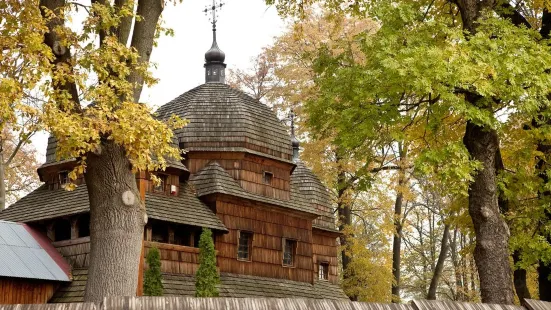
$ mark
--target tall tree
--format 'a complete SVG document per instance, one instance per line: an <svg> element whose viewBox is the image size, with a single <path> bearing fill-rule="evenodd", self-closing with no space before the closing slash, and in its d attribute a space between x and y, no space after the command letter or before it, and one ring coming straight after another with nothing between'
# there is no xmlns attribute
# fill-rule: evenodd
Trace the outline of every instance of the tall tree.
<svg viewBox="0 0 551 310"><path fill-rule="evenodd" d="M163 296L163 286L162 281L161 268L160 251L155 247L149 248L146 258L146 260L148 267L144 275L143 290L145 296Z"/></svg>
<svg viewBox="0 0 551 310"><path fill-rule="evenodd" d="M164 0L147 1L143 0L93 0L90 5L62 0L8 0L0 6L2 19L10 21L3 27L1 41L10 43L5 47L13 58L2 58L2 67L7 73L25 70L25 79L3 81L2 94L2 110L15 115L29 112L16 92L37 90L47 99L41 115L42 124L57 138L57 159L76 158L76 164L69 176L74 180L83 174L88 188L90 206L91 252L89 273L84 300L99 302L106 296L113 295L129 296L136 293L143 229L146 219L145 208L136 184L135 172L140 171L162 169L166 166L165 156L180 158L179 150L171 145L173 133L171 129L181 127L184 122L175 118L165 123L155 119L148 107L138 103L143 84L156 82L148 72L150 55L159 29L159 19L165 4ZM81 25L69 25L70 15L76 10L83 13L84 20ZM23 43L13 43L10 35L23 38ZM17 21L12 15L16 11ZM12 104L4 110L6 103Z"/></svg>
<svg viewBox="0 0 551 310"><path fill-rule="evenodd" d="M218 285L220 284L220 278L216 266L216 255L212 232L209 228L203 228L199 242L199 267L196 273L195 278L196 297L218 297L219 293Z"/></svg>
<svg viewBox="0 0 551 310"><path fill-rule="evenodd" d="M474 169L467 169L471 175L469 191L469 210L476 236L475 256L483 302L513 303L511 271L509 264L508 229L499 211L498 199L496 159L500 149L500 129L509 125L508 121L499 117L499 112L512 108L528 116L549 104L547 98L549 74L548 46L540 41L537 31L517 26L513 21L519 16L503 14L504 3L493 1L473 1L467 0L441 4L430 1L424 2L356 1L346 8L333 1L325 2L337 11L342 10L358 14L366 13L378 17L381 27L373 37L359 36L364 44L362 48L366 61L358 66L346 55L332 55L322 48L319 53L316 83L320 86L322 100L318 100L310 105L324 115L328 127L337 128L339 134L352 130L357 136L367 136L372 129L361 135L361 123L350 124L349 119L343 116L383 110L388 118L380 121L389 122L401 117L399 113L405 109L412 111L427 124L425 132L434 133L443 129L442 121L450 117L458 117L464 125L463 149L457 149L479 166ZM300 6L311 2L276 1L283 12L300 12ZM402 98L412 95L418 99L406 102ZM350 93L353 88L354 97L345 93L345 89Z"/></svg>

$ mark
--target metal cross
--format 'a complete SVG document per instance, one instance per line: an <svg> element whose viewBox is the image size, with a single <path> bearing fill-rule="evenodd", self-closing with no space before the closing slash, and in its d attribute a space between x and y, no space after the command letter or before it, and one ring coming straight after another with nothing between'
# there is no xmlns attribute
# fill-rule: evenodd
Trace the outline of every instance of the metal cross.
<svg viewBox="0 0 551 310"><path fill-rule="evenodd" d="M213 30L216 30L217 15L217 11L219 11L225 3L221 2L217 2L217 0L213 0L212 2L212 6L207 6L203 11L207 17L208 13L210 13L213 15L208 19L210 19L213 26Z"/></svg>

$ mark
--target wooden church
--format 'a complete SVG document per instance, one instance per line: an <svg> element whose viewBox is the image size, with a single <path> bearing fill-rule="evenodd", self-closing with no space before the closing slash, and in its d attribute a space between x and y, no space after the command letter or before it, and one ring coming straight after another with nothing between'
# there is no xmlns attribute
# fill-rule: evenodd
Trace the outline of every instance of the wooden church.
<svg viewBox="0 0 551 310"><path fill-rule="evenodd" d="M158 117L166 119L175 114L190 121L189 125L175 133L181 148L187 151L183 160L170 162L166 171L156 173L162 182L155 187L146 174L137 175L137 181L144 197L149 220L144 231L144 254L153 246L160 249L165 295L194 296L194 275L198 267L198 238L203 226L213 230L217 255L217 264L221 277L220 296L225 297L327 298L346 299L339 285L337 250L339 233L336 228L333 210L327 190L320 181L299 159L299 143L268 107L244 93L225 84L225 54L217 47L215 31L212 46L205 55L205 83L179 96L159 109ZM46 162L37 170L43 185L0 213L0 220L21 222L43 233L71 266L71 282L58 285L51 293L49 302L78 302L83 300L89 262L89 206L87 189L83 179L77 180L78 188L74 191L66 191L61 187L69 181L68 173L75 164L74 160L56 161L56 139L49 137Z"/></svg>

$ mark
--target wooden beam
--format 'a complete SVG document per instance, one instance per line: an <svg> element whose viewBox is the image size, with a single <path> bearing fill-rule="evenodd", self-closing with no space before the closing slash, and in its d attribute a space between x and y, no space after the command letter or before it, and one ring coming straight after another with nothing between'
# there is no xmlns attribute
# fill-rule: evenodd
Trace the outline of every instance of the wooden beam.
<svg viewBox="0 0 551 310"><path fill-rule="evenodd" d="M77 217L74 217L70 219L71 231L71 239L75 239L79 238L79 221Z"/></svg>
<svg viewBox="0 0 551 310"><path fill-rule="evenodd" d="M55 236L54 221L51 221L51 222L47 224L47 236L51 241L55 241Z"/></svg>
<svg viewBox="0 0 551 310"><path fill-rule="evenodd" d="M168 228L168 243L170 244L174 244L174 239L175 233L173 228L172 225L169 225Z"/></svg>

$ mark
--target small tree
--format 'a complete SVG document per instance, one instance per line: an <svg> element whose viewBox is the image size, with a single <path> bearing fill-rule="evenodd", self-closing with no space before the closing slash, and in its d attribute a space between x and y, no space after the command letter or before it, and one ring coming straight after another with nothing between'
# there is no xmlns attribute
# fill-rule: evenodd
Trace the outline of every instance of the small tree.
<svg viewBox="0 0 551 310"><path fill-rule="evenodd" d="M216 255L211 230L207 228L203 228L199 243L200 252L199 255L199 268L196 273L196 281L195 285L196 289L196 297L218 297L219 293L217 285L220 283L219 275L216 269Z"/></svg>
<svg viewBox="0 0 551 310"><path fill-rule="evenodd" d="M146 271L143 284L144 288L144 296L163 296L163 285L161 279L161 272L160 251L154 247L149 250L146 259L149 268Z"/></svg>

